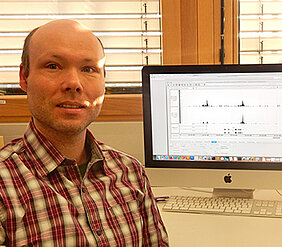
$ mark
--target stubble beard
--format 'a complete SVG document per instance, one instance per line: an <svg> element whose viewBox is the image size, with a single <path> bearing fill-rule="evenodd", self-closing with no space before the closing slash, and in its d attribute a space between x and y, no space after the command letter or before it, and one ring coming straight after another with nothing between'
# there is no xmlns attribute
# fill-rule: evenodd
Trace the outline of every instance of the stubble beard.
<svg viewBox="0 0 282 247"><path fill-rule="evenodd" d="M97 118L101 110L102 106L98 105L91 111L89 112L90 116L82 121L81 119L77 119L65 118L61 116L56 117L54 114L46 112L45 108L38 106L33 108L30 104L30 110L32 114L34 121L35 125L39 130L43 134L49 134L53 133L53 135L57 135L70 136L78 135L85 131L88 126Z"/></svg>

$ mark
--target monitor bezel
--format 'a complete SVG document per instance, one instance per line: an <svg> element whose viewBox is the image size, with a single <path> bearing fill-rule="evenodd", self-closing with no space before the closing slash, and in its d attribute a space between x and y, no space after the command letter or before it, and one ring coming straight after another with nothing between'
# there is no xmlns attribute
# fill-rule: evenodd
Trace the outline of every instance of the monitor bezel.
<svg viewBox="0 0 282 247"><path fill-rule="evenodd" d="M143 67L142 72L142 84L143 106L144 143L145 159L145 167L150 168L177 168L200 169L247 170L282 170L282 162L265 162L243 161L216 161L212 160L200 161L192 160L194 161L184 160L153 160L152 139L152 127L150 92L150 75L155 74L172 74L213 73L245 73L282 72L282 64L269 64L243 65L234 64L230 65L170 65L156 66L152 65Z"/></svg>

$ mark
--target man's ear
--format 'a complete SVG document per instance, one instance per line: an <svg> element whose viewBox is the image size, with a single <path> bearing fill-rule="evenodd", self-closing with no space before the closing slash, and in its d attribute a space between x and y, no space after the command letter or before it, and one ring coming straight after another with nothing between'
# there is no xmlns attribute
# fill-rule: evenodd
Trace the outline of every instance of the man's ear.
<svg viewBox="0 0 282 247"><path fill-rule="evenodd" d="M25 71L22 64L20 64L19 79L20 77L20 86L23 91L27 92L27 77L25 75Z"/></svg>

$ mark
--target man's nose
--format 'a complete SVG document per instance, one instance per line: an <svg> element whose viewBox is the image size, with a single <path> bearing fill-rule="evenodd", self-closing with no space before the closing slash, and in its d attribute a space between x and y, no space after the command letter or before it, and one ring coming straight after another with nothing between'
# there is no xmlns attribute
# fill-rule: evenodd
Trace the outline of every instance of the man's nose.
<svg viewBox="0 0 282 247"><path fill-rule="evenodd" d="M76 69L72 68L74 69L69 69L66 71L65 71L63 80L62 89L64 91L76 92L80 92L82 89L81 79L80 78L79 73Z"/></svg>

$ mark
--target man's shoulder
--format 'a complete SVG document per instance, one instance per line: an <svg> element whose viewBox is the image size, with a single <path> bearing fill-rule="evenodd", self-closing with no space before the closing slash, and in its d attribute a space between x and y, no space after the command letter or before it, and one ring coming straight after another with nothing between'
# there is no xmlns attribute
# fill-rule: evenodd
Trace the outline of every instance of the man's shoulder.
<svg viewBox="0 0 282 247"><path fill-rule="evenodd" d="M116 161L120 161L123 163L121 164L127 165L142 166L142 164L133 156L127 153L112 147L101 142L98 142L100 148L103 154L107 161L111 160Z"/></svg>
<svg viewBox="0 0 282 247"><path fill-rule="evenodd" d="M23 146L23 140L22 138L18 138L16 139L15 139L6 144L5 146L0 149L0 164L2 164L6 162L8 160L15 154L19 153L22 150Z"/></svg>
<svg viewBox="0 0 282 247"><path fill-rule="evenodd" d="M104 143L99 141L97 141L99 145L99 146L103 153L106 152L112 152L121 156L128 157L135 159L137 159L127 153L115 148Z"/></svg>

